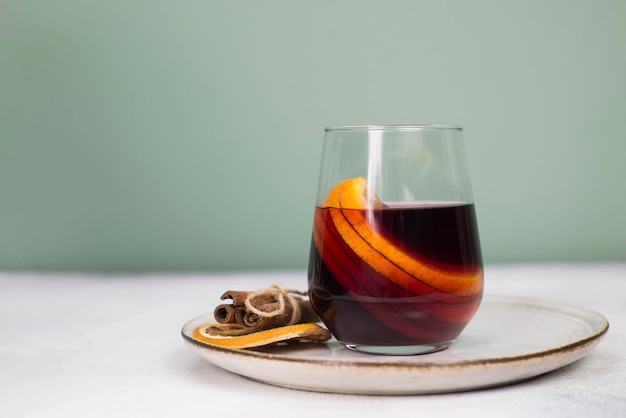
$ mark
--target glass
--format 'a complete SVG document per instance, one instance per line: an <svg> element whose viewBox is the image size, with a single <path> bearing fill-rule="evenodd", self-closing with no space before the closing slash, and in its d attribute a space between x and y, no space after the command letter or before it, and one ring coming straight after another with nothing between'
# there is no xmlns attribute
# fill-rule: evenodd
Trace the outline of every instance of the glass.
<svg viewBox="0 0 626 418"><path fill-rule="evenodd" d="M308 277L310 299L315 310L334 336L347 348L372 354L421 354L443 349L455 340L473 316L481 302L483 287L483 269L475 211L461 127L446 125L377 126L369 125L326 128L314 218Z"/></svg>

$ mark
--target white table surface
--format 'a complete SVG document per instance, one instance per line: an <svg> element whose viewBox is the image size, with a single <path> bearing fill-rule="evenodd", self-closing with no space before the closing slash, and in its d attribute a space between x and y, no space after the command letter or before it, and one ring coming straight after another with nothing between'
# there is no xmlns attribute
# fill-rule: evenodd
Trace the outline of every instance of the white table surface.
<svg viewBox="0 0 626 418"><path fill-rule="evenodd" d="M531 296L574 304L600 312L610 321L610 331L591 353L576 363L530 381L493 389L451 394L411 396L362 396L313 393L270 386L229 373L204 361L184 345L180 332L182 324L192 317L213 310L222 292L229 289L254 290L275 283L294 288L306 288L306 272L297 271L185 274L162 274L0 273L0 417L299 417L440 417L445 416L518 417L626 417L626 264L550 264L548 265L486 266L486 293Z"/></svg>

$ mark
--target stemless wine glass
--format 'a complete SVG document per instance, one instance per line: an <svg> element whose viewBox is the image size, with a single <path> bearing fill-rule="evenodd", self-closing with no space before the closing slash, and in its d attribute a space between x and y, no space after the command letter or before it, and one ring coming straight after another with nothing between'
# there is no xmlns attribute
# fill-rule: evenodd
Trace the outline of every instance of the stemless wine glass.
<svg viewBox="0 0 626 418"><path fill-rule="evenodd" d="M475 211L465 154L461 127L448 125L367 125L326 128L316 204L308 275L310 300L315 310L337 340L349 349L372 354L423 354L443 349L455 340L476 312L481 300L483 288L483 269Z"/></svg>

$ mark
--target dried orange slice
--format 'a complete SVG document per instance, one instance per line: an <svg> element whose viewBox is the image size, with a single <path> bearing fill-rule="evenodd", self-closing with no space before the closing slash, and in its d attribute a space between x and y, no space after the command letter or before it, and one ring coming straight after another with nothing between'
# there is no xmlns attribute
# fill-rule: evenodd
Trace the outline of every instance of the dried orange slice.
<svg viewBox="0 0 626 418"><path fill-rule="evenodd" d="M240 349L259 347L287 341L300 340L323 342L328 340L331 336L330 332L326 329L314 323L303 323L299 324L274 328L244 335L232 336L223 336L213 334L210 330L214 324L206 324L195 328L193 332L193 338L210 345L227 348Z"/></svg>

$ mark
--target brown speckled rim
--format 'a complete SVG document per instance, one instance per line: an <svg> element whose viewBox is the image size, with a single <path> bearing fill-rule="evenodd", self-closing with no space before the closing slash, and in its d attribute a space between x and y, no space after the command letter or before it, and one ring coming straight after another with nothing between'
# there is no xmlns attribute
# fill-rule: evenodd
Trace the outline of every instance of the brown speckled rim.
<svg viewBox="0 0 626 418"><path fill-rule="evenodd" d="M505 300L511 300L531 306L540 306L544 310L549 306L556 312L562 313L562 309L575 310L594 317L601 324L584 338L574 340L566 344L545 350L519 355L482 359L465 359L438 361L428 361L428 355L407 356L371 356L373 360L299 358L291 355L286 355L248 349L233 349L214 346L193 338L184 331L189 325L202 319L211 319L211 314L201 315L187 322L181 330L181 335L189 343L216 352L228 355L254 358L291 363L309 364L319 366L373 368L395 368L404 370L465 368L475 366L483 366L513 363L522 363L580 350L588 346L597 344L602 336L606 334L609 328L608 320L597 312L573 305L533 298L504 296L491 296L489 301L498 302ZM388 357L391 360L380 360L384 357Z"/></svg>

